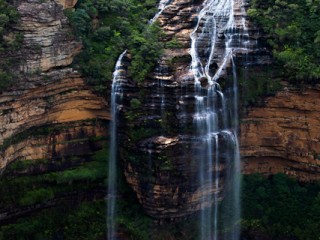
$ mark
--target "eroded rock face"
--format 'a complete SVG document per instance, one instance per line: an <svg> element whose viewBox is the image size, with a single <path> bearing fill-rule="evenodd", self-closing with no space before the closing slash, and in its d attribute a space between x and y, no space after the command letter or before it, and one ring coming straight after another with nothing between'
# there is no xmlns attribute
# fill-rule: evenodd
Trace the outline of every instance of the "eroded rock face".
<svg viewBox="0 0 320 240"><path fill-rule="evenodd" d="M106 124L99 124L110 120L107 103L103 98L95 95L85 83L84 79L75 71L69 67L75 55L79 53L82 45L72 34L72 30L68 25L67 20L63 13L63 7L59 4L52 0L44 1L29 0L16 2L17 8L21 16L21 22L15 26L15 33L18 32L24 36L23 46L16 53L12 53L17 60L17 65L13 66L19 78L13 86L0 94L0 170L5 168L8 164L18 159L22 160L49 159L61 158L90 154L90 148L94 150L94 144L90 143L87 148L82 146L91 138L98 136L106 136L108 133Z"/></svg>
<svg viewBox="0 0 320 240"><path fill-rule="evenodd" d="M40 128L52 125L64 123L66 128L78 121L83 121L97 119L110 120L109 114L106 110L106 103L102 98L95 95L88 89L83 80L78 74L73 73L71 69L65 69L65 71L52 71L51 75L39 76L32 79L26 80L26 87L28 86L28 80L30 84L37 84L40 86L31 88L21 88L11 92L5 92L0 95L0 105L1 113L0 120L2 124L0 127L0 143L11 148L5 149L0 156L0 169L5 167L9 162L13 161L19 157L19 159L38 159L39 152L34 151L35 155L15 153L16 149L10 145L10 141L29 129L36 127ZM84 134L82 138L88 138ZM19 152L23 152L21 149L19 146Z"/></svg>
<svg viewBox="0 0 320 240"><path fill-rule="evenodd" d="M261 107L254 107L249 109L248 116L243 119L241 125L241 150L243 161L243 171L245 174L260 173L267 175L277 173L283 173L296 178L302 181L309 181L320 180L320 120L319 116L320 110L320 86L310 86L305 89L294 89L286 87L283 91L278 92L274 97L268 97L265 101L265 106Z"/></svg>
<svg viewBox="0 0 320 240"><path fill-rule="evenodd" d="M196 106L195 96L194 77L190 69L191 58L190 53L191 40L190 35L197 23L197 16L202 6L203 1L177 0L171 2L169 6L163 11L158 20L166 35L163 41L170 42L173 38L179 43L178 47L165 48L165 52L154 71L143 83L137 84L125 74L130 56L125 57L122 65L123 73L122 77L124 92L123 105L119 107L121 111L121 119L119 127L121 133L120 148L120 154L127 181L136 193L139 201L149 215L160 221L175 221L195 213L205 206L210 206L212 202L201 202L204 196L217 192L218 199L223 198L224 183L233 158L224 150L231 147L223 134L218 134L218 139L221 150L219 165L214 167L204 166L210 171L219 173L220 178L219 185L214 187L200 186L198 172L200 165L199 161L208 153L199 151L203 143L196 133L194 118ZM250 52L235 52L235 57L242 64L248 64L243 59L250 59L251 63L258 64L256 56L265 50L255 46ZM232 73L230 63L225 70L223 77L226 86L230 85L229 77ZM249 28L251 41L255 43L258 37L257 29ZM222 44L224 36L220 35L217 47L217 52L223 52L224 44ZM264 59L268 59L267 54L263 53ZM235 11L238 17L240 11Z"/></svg>
<svg viewBox="0 0 320 240"><path fill-rule="evenodd" d="M104 125L94 121L71 122L58 124L52 124L38 127L42 130L38 132L37 127L32 128L29 132L30 134L17 142L13 141L2 153L0 157L1 163L1 169L10 163L18 159L23 161L36 160L48 160L49 165L42 166L42 171L54 170L52 165L57 161L59 163L63 162L68 167L73 164L68 160L79 159L78 162L85 161L87 157L91 155L96 148L101 146L92 140L97 136L106 136L106 130Z"/></svg>
<svg viewBox="0 0 320 240"><path fill-rule="evenodd" d="M17 8L21 18L20 23L16 27L17 31L23 34L24 38L23 47L20 57L22 61L19 66L21 71L30 73L46 71L56 67L69 66L72 62L74 56L80 52L82 46L79 41L75 40L71 29L68 25L66 17L63 14L63 10L61 5L52 0L43 2L35 0L20 1Z"/></svg>

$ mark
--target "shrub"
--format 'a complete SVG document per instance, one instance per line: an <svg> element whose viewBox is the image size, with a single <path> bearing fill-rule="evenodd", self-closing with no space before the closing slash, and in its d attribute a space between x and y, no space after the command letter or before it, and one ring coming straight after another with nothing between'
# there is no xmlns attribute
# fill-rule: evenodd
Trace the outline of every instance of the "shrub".
<svg viewBox="0 0 320 240"><path fill-rule="evenodd" d="M131 53L132 59L130 69L131 75L135 81L141 82L153 68L161 53L162 46L159 41L160 35L160 28L155 25L147 26L148 20L152 17L156 10L155 8L156 0L146 0L142 1L134 0L130 1L114 0L109 1L103 0L93 2L88 0L81 0L77 3L75 11L69 10L65 11L76 34L82 41L85 49L76 57L74 62L80 69L85 76L89 84L93 85L96 90L104 93L106 86L106 82L111 80L116 60L122 51L126 49Z"/></svg>
<svg viewBox="0 0 320 240"><path fill-rule="evenodd" d="M293 80L306 80L310 82L317 82L320 77L320 24L319 20L320 16L320 0L294 0L290 1L284 0L252 0L250 9L248 11L248 15L256 22L257 22L268 35L268 44L272 47L274 56L283 65L287 77Z"/></svg>

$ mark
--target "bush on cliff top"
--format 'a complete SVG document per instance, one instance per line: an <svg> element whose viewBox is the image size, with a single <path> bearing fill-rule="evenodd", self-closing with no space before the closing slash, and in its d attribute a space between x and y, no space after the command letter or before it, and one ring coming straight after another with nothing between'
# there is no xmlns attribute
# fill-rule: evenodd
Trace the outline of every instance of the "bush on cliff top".
<svg viewBox="0 0 320 240"><path fill-rule="evenodd" d="M0 54L7 55L3 52L10 51L16 49L20 47L23 39L22 35L18 34L12 34L9 38L8 35L5 39L5 35L9 32L10 27L18 21L19 17L18 11L5 0L0 0ZM0 92L5 89L12 84L13 80L13 76L10 72L10 57L6 56L6 57L0 60Z"/></svg>
<svg viewBox="0 0 320 240"><path fill-rule="evenodd" d="M82 41L84 45L84 49L80 55L74 61L80 68L89 83L95 86L97 90L103 91L107 80L111 80L116 60L123 50L128 49L132 56L131 65L129 69L134 80L138 81L142 81L154 66L161 53L162 46L159 40L160 36L160 28L155 25L151 26L147 24L149 19L155 14L156 0L145 0L141 1L135 0L128 1L120 0L113 0L109 1L105 0L94 1L86 0L80 0L77 4L75 10L69 9L65 12L69 19L74 29L76 34Z"/></svg>
<svg viewBox="0 0 320 240"><path fill-rule="evenodd" d="M3 36L7 31L7 30L10 26L11 25L17 22L19 18L19 15L16 9L12 6L7 3L8 2L4 0L0 0L0 52L6 43L3 38Z"/></svg>
<svg viewBox="0 0 320 240"><path fill-rule="evenodd" d="M320 78L320 0L293 0L289 1L285 0L251 0L251 6L247 14L256 21L268 35L268 44L272 47L275 58L284 65L286 75L293 80L307 80L311 82L318 82Z"/></svg>

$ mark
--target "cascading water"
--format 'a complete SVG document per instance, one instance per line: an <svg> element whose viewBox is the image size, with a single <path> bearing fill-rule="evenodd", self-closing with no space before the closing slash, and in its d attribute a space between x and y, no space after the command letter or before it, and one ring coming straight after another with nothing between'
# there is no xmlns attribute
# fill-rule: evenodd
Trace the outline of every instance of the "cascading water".
<svg viewBox="0 0 320 240"><path fill-rule="evenodd" d="M192 59L191 68L195 81L195 91L196 111L194 115L194 124L197 130L197 140L195 144L199 145L195 154L199 163L199 177L200 187L203 193L200 202L201 206L200 217L200 240L214 240L223 239L234 240L239 239L239 228L237 222L240 218L240 203L239 199L240 183L240 157L237 137L238 125L238 103L236 70L233 55L238 52L245 53L250 44L245 24L243 4L241 0L206 0L198 16L198 21L194 30L191 34L191 47L190 52ZM221 90L218 80L225 75L228 68L233 68L233 93L225 97ZM229 218L223 217L219 206L222 184L226 189L223 197L229 202L228 211L232 211ZM223 154L225 161L224 165L227 169L222 183L220 175L221 170L220 163ZM227 233L217 233L220 228L228 229ZM220 142L225 143L221 150Z"/></svg>
<svg viewBox="0 0 320 240"><path fill-rule="evenodd" d="M155 22L161 14L166 8L170 3L173 0L160 0L158 7L158 11L154 17L150 20L149 19L149 24L151 24Z"/></svg>
<svg viewBox="0 0 320 240"><path fill-rule="evenodd" d="M117 174L116 175L117 167L117 117L118 111L117 107L119 102L117 101L122 98L122 94L121 79L120 78L121 74L122 60L127 51L126 49L119 57L116 63L115 70L113 74L112 88L111 97L111 109L112 119L110 127L110 152L108 168L108 175L107 210L107 239L112 240L116 239L116 224L115 220L116 210L117 180L116 182Z"/></svg>
<svg viewBox="0 0 320 240"><path fill-rule="evenodd" d="M117 168L117 119L118 111L117 107L119 103L118 100L122 98L122 79L121 68L123 64L122 61L128 50L125 50L119 57L116 63L115 69L113 73L113 77L111 93L111 109L112 119L110 129L110 154L108 168L108 181L107 204L107 240L116 240L116 205L117 185L117 181L116 183L117 176L116 172ZM160 0L157 13L149 22L150 25L155 22L166 7L172 0ZM149 155L150 160L149 165L151 165L151 152ZM161 98L162 103L165 101Z"/></svg>

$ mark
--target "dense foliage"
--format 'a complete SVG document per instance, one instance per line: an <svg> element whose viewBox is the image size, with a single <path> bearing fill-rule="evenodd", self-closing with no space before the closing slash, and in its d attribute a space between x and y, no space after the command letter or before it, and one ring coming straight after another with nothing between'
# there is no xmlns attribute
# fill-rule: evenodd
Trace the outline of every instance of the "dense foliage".
<svg viewBox="0 0 320 240"><path fill-rule="evenodd" d="M66 159L57 159L53 162L46 159L23 161L17 161L11 164L0 177L0 209L2 213L14 211L29 213L4 222L0 222L0 239L20 240L25 239L60 239L73 240L84 239L88 240L105 239L106 229L106 203L104 199L106 194L107 163L108 155L107 148L103 148L90 157L88 156L85 162L80 157L73 157ZM143 214L141 206L137 204L135 196L120 176L119 181L120 192L126 200L119 199L117 205L118 209L117 222L122 232L133 239L148 240L150 219ZM90 141L104 141L106 140L98 138Z"/></svg>
<svg viewBox="0 0 320 240"><path fill-rule="evenodd" d="M76 59L75 63L79 65L81 70L86 77L88 82L96 86L97 90L103 90L106 84L106 80L111 80L115 63L120 53L127 49L131 54L132 58L131 65L129 69L134 80L138 81L142 81L154 66L161 53L162 45L159 41L160 35L160 29L156 24L148 25L148 21L156 12L155 8L156 4L156 0L145 0L141 1L135 0L102 0L96 1L84 0L80 0L77 4L75 11L68 9L66 12L75 31L76 35L80 37L84 45L84 50Z"/></svg>
<svg viewBox="0 0 320 240"><path fill-rule="evenodd" d="M2 51L5 46L9 44L4 38L4 34L6 34L9 26L17 22L19 18L19 15L16 9L7 2L9 1L4 0L0 0L0 51Z"/></svg>
<svg viewBox="0 0 320 240"><path fill-rule="evenodd" d="M237 69L238 73L239 83L240 89L241 107L241 111L246 111L246 106L253 105L257 106L262 105L266 96L274 95L277 91L281 89L282 87L280 83L281 77L281 68L274 64L270 66L269 65L263 66L253 66L249 68L245 69L240 67Z"/></svg>
<svg viewBox="0 0 320 240"><path fill-rule="evenodd" d="M268 44L272 47L275 58L284 65L286 75L293 80L303 80L317 82L320 78L320 0L252 0L250 9L248 11L248 15L256 21L268 35Z"/></svg>
<svg viewBox="0 0 320 240"><path fill-rule="evenodd" d="M0 64L0 91L7 87L11 84L13 80L13 76L10 72L10 67L12 64L12 59L6 54L11 50L14 50L20 47L23 39L22 35L20 34L9 33L10 27L14 24L19 20L19 15L16 9L12 6L5 0L0 0L0 54L7 55L5 59L1 59Z"/></svg>
<svg viewBox="0 0 320 240"><path fill-rule="evenodd" d="M262 235L261 239L265 239L264 236L268 239L282 239L314 240L319 238L320 234L320 184L300 184L295 180L281 174L277 174L270 178L266 178L260 175L256 175L244 176L242 198L243 214L243 231L249 235Z"/></svg>

